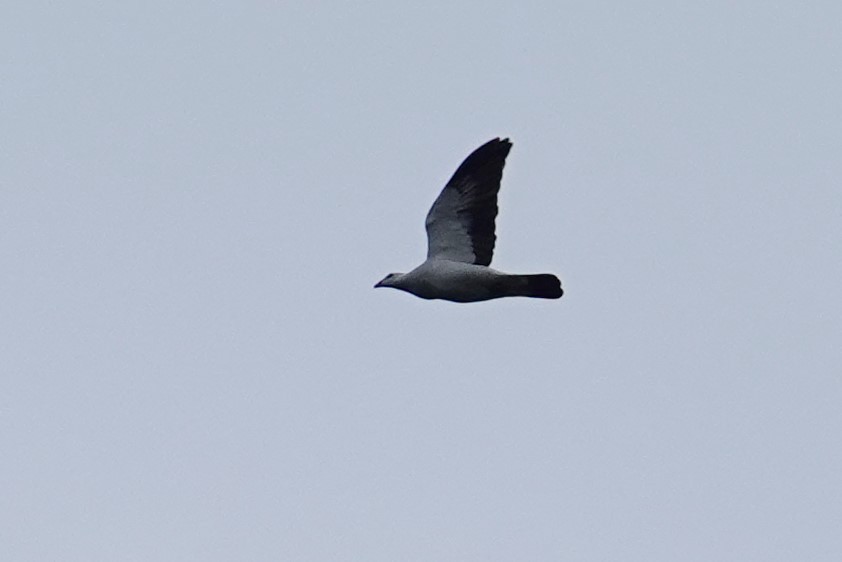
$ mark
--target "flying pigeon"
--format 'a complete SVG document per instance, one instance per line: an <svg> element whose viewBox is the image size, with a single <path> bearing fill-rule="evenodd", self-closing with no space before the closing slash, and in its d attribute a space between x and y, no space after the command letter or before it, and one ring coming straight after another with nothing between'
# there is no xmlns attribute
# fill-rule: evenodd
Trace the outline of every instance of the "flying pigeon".
<svg viewBox="0 0 842 562"><path fill-rule="evenodd" d="M471 153L458 168L431 207L425 222L428 240L427 260L408 273L390 273L374 287L389 287L405 291L424 299L441 299L456 302L474 302L513 296L558 299L563 293L559 279L553 274L518 275L505 273L490 268L495 241L495 218L498 212L497 199L504 163L512 145L508 139L494 138Z"/></svg>

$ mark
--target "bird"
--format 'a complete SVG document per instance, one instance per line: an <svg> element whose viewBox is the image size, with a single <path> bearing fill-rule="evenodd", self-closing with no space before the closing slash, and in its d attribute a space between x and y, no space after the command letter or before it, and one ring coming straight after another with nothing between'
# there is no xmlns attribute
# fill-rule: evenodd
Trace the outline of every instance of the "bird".
<svg viewBox="0 0 842 562"><path fill-rule="evenodd" d="M496 239L495 220L498 213L497 198L506 158L512 146L508 138L497 137L487 142L472 152L460 165L435 200L426 217L425 224L428 241L427 258L422 264L407 273L390 273L373 287L392 288L407 292L423 299L438 299L460 303L478 302L505 297L529 297L547 299L559 299L563 294L560 280L554 274L510 274L490 268Z"/></svg>

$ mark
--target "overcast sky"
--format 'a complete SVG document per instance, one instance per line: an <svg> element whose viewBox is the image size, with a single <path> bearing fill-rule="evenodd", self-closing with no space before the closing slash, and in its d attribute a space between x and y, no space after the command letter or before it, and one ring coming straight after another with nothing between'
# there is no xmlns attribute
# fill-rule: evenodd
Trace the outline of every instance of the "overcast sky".
<svg viewBox="0 0 842 562"><path fill-rule="evenodd" d="M837 1L356 2L6 0L0 13L0 559L11 562L356 561L812 561L842 561L842 5ZM509 299L466 305L418 299L398 291L371 288L386 273L408 271L425 258L424 214L446 181L469 151L497 135L514 141L504 173L493 266L508 272L556 272L567 291L560 301Z"/></svg>

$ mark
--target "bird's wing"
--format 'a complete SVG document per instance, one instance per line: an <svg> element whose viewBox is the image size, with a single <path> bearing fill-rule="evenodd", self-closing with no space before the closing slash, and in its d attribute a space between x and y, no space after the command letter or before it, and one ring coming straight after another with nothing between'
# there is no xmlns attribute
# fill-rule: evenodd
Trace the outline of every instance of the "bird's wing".
<svg viewBox="0 0 842 562"><path fill-rule="evenodd" d="M475 150L461 164L433 204L426 218L426 227L428 238L428 250L427 259L442 259L487 266L491 263L495 241L495 219L498 211L497 198L505 160L512 145L508 139L495 138Z"/></svg>

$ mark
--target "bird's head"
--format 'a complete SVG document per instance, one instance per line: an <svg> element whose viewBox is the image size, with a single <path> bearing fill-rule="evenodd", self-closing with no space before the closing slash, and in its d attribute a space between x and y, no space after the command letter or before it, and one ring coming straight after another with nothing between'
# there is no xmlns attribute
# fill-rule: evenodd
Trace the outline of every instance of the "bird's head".
<svg viewBox="0 0 842 562"><path fill-rule="evenodd" d="M398 273L390 273L375 285L374 288L383 287L395 287L398 280L404 274Z"/></svg>

